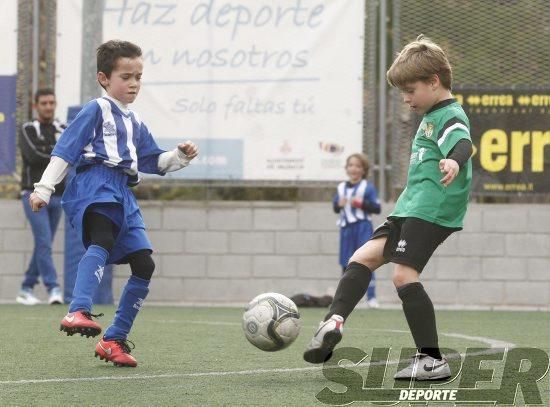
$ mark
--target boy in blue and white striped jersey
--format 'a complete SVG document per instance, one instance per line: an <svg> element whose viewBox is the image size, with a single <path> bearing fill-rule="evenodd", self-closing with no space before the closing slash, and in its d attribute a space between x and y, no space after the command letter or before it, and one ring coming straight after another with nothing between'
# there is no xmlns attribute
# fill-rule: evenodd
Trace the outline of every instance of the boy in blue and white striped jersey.
<svg viewBox="0 0 550 407"><path fill-rule="evenodd" d="M102 44L97 51L97 79L108 95L88 102L62 135L55 147L49 164L29 199L34 212L47 205L55 186L65 177L69 166L76 166L76 175L67 186L61 202L67 216L87 249L78 266L77 277L68 314L62 320L60 329L70 335L77 333L88 336L97 336L102 329L92 318L92 298L102 278L104 265L129 263L132 274L123 290L113 322L96 346L96 355L119 366L137 366L137 362L130 352L127 337L135 319L149 291L149 283L155 267L151 254L152 246L146 234L142 217L135 197L129 188L139 182L137 171L161 175L184 168L198 153L197 147L190 141L179 144L173 151L164 151L158 147L147 127L135 112L127 108L134 101L140 90L143 62L141 48L129 42L114 40Z"/></svg>
<svg viewBox="0 0 550 407"><path fill-rule="evenodd" d="M340 247L339 262L344 272L354 252L371 238L373 231L372 221L370 214L379 214L381 209L376 190L373 184L366 179L369 166L367 158L364 154L355 153L347 157L345 169L349 180L341 182L333 199L333 206L334 212L340 215L337 223L340 228ZM368 307L375 308L380 307L376 298L375 278L371 278L366 294Z"/></svg>

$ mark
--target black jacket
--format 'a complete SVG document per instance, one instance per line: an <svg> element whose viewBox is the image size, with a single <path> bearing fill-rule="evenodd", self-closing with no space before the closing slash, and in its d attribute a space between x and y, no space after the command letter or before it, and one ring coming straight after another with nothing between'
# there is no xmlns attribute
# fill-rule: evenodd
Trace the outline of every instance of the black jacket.
<svg viewBox="0 0 550 407"><path fill-rule="evenodd" d="M54 147L57 140L66 126L56 120L52 123L48 124L42 124L37 120L26 123L22 125L19 136L19 146L21 150L23 166L22 165L21 190L34 190L34 183L39 182L43 173L47 166L50 160L50 155ZM55 195L62 195L64 188L64 184L60 183L55 188Z"/></svg>

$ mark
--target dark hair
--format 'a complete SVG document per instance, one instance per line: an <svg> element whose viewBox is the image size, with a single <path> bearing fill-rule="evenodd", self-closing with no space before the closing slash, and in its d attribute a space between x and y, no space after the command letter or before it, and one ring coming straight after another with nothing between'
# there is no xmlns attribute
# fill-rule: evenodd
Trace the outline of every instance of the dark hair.
<svg viewBox="0 0 550 407"><path fill-rule="evenodd" d="M35 104L38 103L39 98L42 96L53 95L55 98L55 93L53 89L49 88L42 88L37 90L34 96L34 100Z"/></svg>
<svg viewBox="0 0 550 407"><path fill-rule="evenodd" d="M142 52L140 47L128 41L114 40L110 40L100 45L97 49L97 73L102 72L109 78L116 65L117 60L120 58L134 58L142 56Z"/></svg>

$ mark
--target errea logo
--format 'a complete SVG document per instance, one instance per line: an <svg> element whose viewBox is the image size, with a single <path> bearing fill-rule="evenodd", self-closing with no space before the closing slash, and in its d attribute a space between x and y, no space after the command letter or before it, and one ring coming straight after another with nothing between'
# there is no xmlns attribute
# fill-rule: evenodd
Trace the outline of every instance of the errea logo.
<svg viewBox="0 0 550 407"><path fill-rule="evenodd" d="M405 252L407 243L406 240L403 239L398 242L396 250L398 252Z"/></svg>

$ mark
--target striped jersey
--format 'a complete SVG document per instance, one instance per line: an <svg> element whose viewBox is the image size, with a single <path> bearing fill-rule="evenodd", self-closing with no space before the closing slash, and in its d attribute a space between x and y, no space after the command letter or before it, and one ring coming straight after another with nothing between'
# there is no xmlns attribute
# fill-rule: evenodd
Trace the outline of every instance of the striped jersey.
<svg viewBox="0 0 550 407"><path fill-rule="evenodd" d="M372 221L369 213L360 208L353 207L351 203L354 198L358 198L365 202L378 203L377 191L373 185L363 178L360 182L353 184L345 181L340 183L337 188L337 192L332 202L336 205L338 201L344 198L346 199L346 204L339 212L340 216L337 222L338 226L343 227L356 222L364 220Z"/></svg>
<svg viewBox="0 0 550 407"><path fill-rule="evenodd" d="M434 105L424 116L413 140L406 188L399 197L394 210L390 215L396 217L416 217L446 227L461 228L466 211L472 179L472 164L470 159L461 167L457 176L449 186L445 187L440 181L444 177L439 168L439 161L449 155L459 140L466 139L471 141L469 120L461 106L455 99L448 99Z"/></svg>
<svg viewBox="0 0 550 407"><path fill-rule="evenodd" d="M165 151L158 147L147 127L135 112L128 110L123 111L114 101L106 97L102 97L88 102L82 109L63 133L52 152L52 155L60 157L73 166L77 167L95 164L100 164L121 169L129 175L134 176L139 172L159 174L158 165L158 156Z"/></svg>

